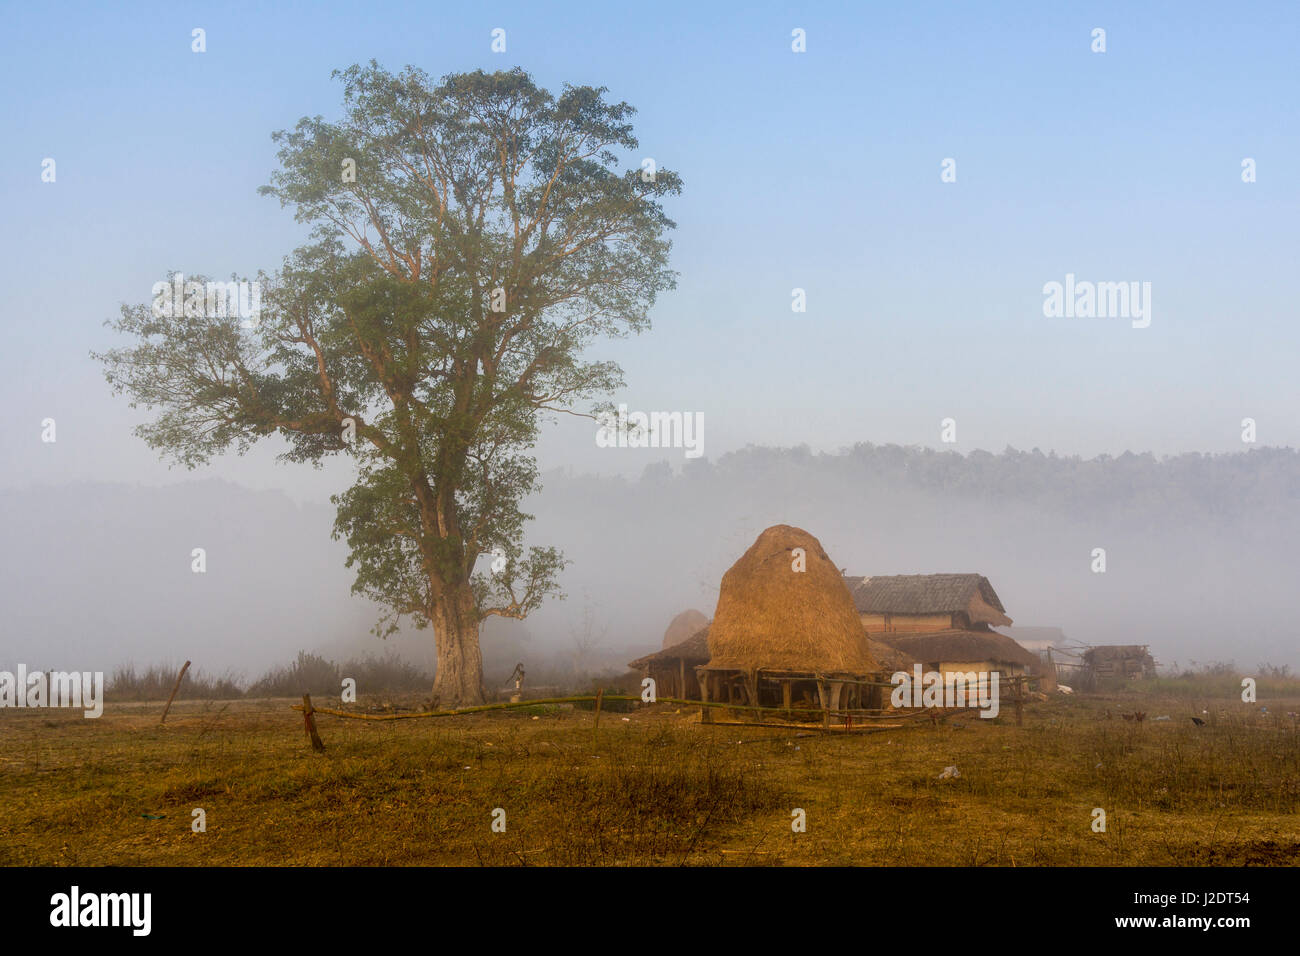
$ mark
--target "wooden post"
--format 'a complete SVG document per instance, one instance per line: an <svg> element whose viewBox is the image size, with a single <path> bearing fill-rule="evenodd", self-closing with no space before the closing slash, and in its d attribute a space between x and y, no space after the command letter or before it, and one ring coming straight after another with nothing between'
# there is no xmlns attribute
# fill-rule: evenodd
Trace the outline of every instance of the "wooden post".
<svg viewBox="0 0 1300 956"><path fill-rule="evenodd" d="M685 699L687 695L686 692L686 678L685 661L684 657L679 659L679 677L680 683L678 697Z"/></svg>
<svg viewBox="0 0 1300 956"><path fill-rule="evenodd" d="M169 711L171 705L177 693L182 682L183 678L191 664L188 659L182 667L178 675L160 720L160 726L164 723Z"/></svg>
<svg viewBox="0 0 1300 956"><path fill-rule="evenodd" d="M712 709L708 705L711 698L712 673L707 671L701 672L697 670L697 675L701 690L701 701L702 705L701 714L701 724L712 724Z"/></svg>
<svg viewBox="0 0 1300 956"><path fill-rule="evenodd" d="M783 707L786 712L787 717L791 716L790 712L792 709L792 681L785 678L782 682Z"/></svg>
<svg viewBox="0 0 1300 956"><path fill-rule="evenodd" d="M598 690L598 691L595 703L595 718L593 732L598 730L600 716L603 696L603 688Z"/></svg>
<svg viewBox="0 0 1300 956"><path fill-rule="evenodd" d="M824 680L818 677L818 692L819 700L822 710L822 724L824 729L829 729L829 703L827 689Z"/></svg>
<svg viewBox="0 0 1300 956"><path fill-rule="evenodd" d="M838 711L845 708L844 698L845 696L845 684L842 682L831 682L830 701L832 710Z"/></svg>
<svg viewBox="0 0 1300 956"><path fill-rule="evenodd" d="M1014 701L1015 705L1016 725L1019 727L1023 726L1024 684L1023 678L1017 678L1016 683L1016 696Z"/></svg>
<svg viewBox="0 0 1300 956"><path fill-rule="evenodd" d="M304 693L303 701L304 725L307 733L310 737L313 749L317 752L324 752L325 747L318 733L314 718L314 714L309 695Z"/></svg>

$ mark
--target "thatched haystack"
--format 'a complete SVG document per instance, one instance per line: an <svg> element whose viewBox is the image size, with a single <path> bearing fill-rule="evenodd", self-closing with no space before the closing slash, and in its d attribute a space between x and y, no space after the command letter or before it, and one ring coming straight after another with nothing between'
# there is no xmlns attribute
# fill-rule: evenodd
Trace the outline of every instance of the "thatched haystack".
<svg viewBox="0 0 1300 956"><path fill-rule="evenodd" d="M710 654L709 671L770 671L816 675L868 675L878 670L850 593L839 571L813 534L785 524L767 528L723 577L718 604L708 637ZM795 571L795 548L803 548L805 570Z"/></svg>
<svg viewBox="0 0 1300 956"><path fill-rule="evenodd" d="M701 612L695 609L688 609L675 616L670 623L663 636L662 649L670 648L690 638L696 634L709 623L708 618Z"/></svg>

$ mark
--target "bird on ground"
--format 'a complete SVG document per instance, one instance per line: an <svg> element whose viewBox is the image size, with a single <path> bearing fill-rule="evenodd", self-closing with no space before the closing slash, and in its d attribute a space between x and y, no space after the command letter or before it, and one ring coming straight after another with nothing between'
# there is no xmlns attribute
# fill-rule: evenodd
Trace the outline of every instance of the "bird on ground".
<svg viewBox="0 0 1300 956"><path fill-rule="evenodd" d="M1193 716L1190 718L1194 724L1198 726L1204 726L1206 722L1202 719L1198 717Z"/></svg>

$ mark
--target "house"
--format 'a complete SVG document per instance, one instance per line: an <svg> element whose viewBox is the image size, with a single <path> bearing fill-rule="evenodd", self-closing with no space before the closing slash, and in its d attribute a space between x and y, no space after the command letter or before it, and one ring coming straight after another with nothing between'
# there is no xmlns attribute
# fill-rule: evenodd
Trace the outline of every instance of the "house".
<svg viewBox="0 0 1300 956"><path fill-rule="evenodd" d="M868 636L913 656L925 669L945 674L998 671L1001 679L1023 676L1038 678L1039 687L1055 688L1055 668L1008 636L991 629L996 626L1007 627L1013 623L999 597L987 578L977 573L942 573L859 577L843 575Z"/></svg>
<svg viewBox="0 0 1300 956"><path fill-rule="evenodd" d="M722 578L717 608L707 636L710 660L696 669L705 700L748 706L794 707L797 701L823 711L823 722L829 722L828 711L866 706L871 688L865 682L878 678L880 663L875 660L845 581L816 538L808 532L785 524L767 528Z"/></svg>
<svg viewBox="0 0 1300 956"><path fill-rule="evenodd" d="M999 598L986 577L975 573L944 573L861 577L843 576L863 625L870 634L931 633L953 629L1012 625Z"/></svg>
<svg viewBox="0 0 1300 956"><path fill-rule="evenodd" d="M998 672L1000 681L1019 676L1036 676L1041 667L1038 656L1022 647L1011 638L991 630L965 629L946 629L941 631L922 634L893 634L888 637L894 646L914 657L926 671L935 671L947 676L956 673L987 673Z"/></svg>

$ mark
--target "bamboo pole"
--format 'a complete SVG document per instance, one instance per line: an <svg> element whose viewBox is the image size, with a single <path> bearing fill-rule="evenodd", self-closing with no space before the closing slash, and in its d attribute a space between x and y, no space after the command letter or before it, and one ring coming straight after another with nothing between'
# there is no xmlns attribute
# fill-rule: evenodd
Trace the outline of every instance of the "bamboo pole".
<svg viewBox="0 0 1300 956"><path fill-rule="evenodd" d="M160 726L164 723L168 714L173 701L181 685L183 678L191 664L188 659L180 670L160 720Z"/></svg>

